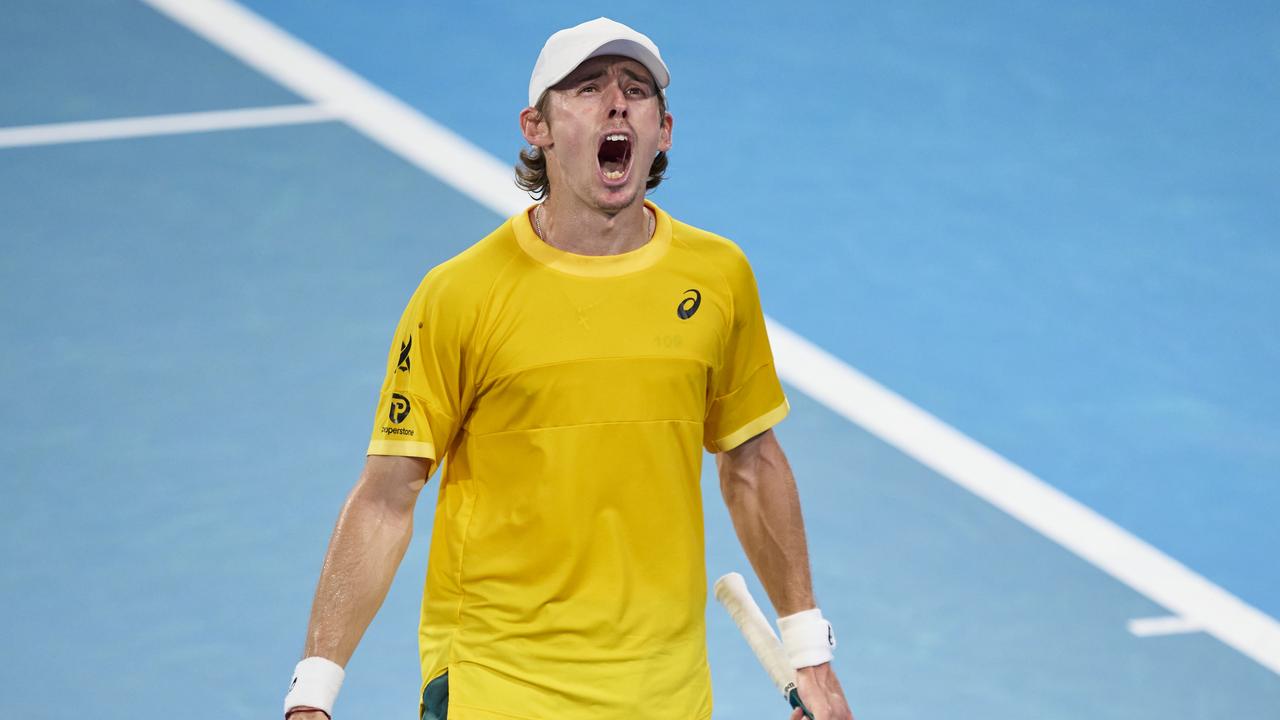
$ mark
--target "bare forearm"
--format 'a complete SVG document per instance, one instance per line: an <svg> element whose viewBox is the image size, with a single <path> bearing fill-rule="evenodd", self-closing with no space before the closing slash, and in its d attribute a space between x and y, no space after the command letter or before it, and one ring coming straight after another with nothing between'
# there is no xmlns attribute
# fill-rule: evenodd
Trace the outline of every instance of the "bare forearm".
<svg viewBox="0 0 1280 720"><path fill-rule="evenodd" d="M784 615L815 607L803 520L795 480L785 456L772 431L767 431L729 452L717 456L722 493L741 544L778 613Z"/></svg>
<svg viewBox="0 0 1280 720"><path fill-rule="evenodd" d="M740 541L779 616L786 616L815 607L805 533L796 484L787 460L772 431L766 432L717 457L722 492ZM796 672L800 695L818 720L852 720L852 715L831 664L826 662L817 665L802 667ZM789 720L801 720L798 709Z"/></svg>
<svg viewBox="0 0 1280 720"><path fill-rule="evenodd" d="M413 505L386 497L362 481L351 493L342 510L328 548L313 603L308 630L304 656L321 656L345 666L354 652L359 641L383 602L412 536Z"/></svg>

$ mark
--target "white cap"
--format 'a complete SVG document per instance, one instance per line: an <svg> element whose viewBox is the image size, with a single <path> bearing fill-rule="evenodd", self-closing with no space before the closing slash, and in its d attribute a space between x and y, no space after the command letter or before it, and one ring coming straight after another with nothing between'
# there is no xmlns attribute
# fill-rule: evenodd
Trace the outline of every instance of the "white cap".
<svg viewBox="0 0 1280 720"><path fill-rule="evenodd" d="M545 43L536 62L529 85L529 106L535 106L543 92L561 81L587 59L605 55L619 55L633 59L644 65L652 75L660 91L668 86L670 78L668 69L662 60L658 48L648 37L625 25L603 17L555 32Z"/></svg>

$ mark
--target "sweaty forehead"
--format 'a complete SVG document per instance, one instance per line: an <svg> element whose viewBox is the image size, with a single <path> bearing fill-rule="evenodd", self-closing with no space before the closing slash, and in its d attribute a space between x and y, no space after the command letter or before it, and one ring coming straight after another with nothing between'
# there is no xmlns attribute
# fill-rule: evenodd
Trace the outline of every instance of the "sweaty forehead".
<svg viewBox="0 0 1280 720"><path fill-rule="evenodd" d="M569 86L589 78L616 73L632 76L655 87L656 85L651 73L642 63L628 57L613 55L593 57L585 61L572 71L559 83L555 87Z"/></svg>

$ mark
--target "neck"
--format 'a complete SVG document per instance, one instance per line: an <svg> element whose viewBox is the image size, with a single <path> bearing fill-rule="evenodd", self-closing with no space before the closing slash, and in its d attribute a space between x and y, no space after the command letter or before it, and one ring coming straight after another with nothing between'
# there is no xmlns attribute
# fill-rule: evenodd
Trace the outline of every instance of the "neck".
<svg viewBox="0 0 1280 720"><path fill-rule="evenodd" d="M535 227L544 242L558 249L575 254L598 256L622 254L640 248L649 241L653 230L653 218L640 199L626 207L611 213L591 208L572 206L568 203L558 202L553 194L540 206L534 208Z"/></svg>

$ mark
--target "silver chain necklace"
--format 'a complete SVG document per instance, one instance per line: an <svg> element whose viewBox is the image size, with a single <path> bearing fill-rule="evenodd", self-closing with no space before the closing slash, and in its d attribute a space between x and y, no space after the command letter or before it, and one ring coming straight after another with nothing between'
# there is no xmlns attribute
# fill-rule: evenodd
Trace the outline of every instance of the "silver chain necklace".
<svg viewBox="0 0 1280 720"><path fill-rule="evenodd" d="M544 206L540 204L535 209L533 215L533 221L535 232L540 239L550 244L543 231L540 220ZM646 206L645 211L648 227L648 237L651 239L655 231L655 222L656 224L655 214L650 211Z"/></svg>

